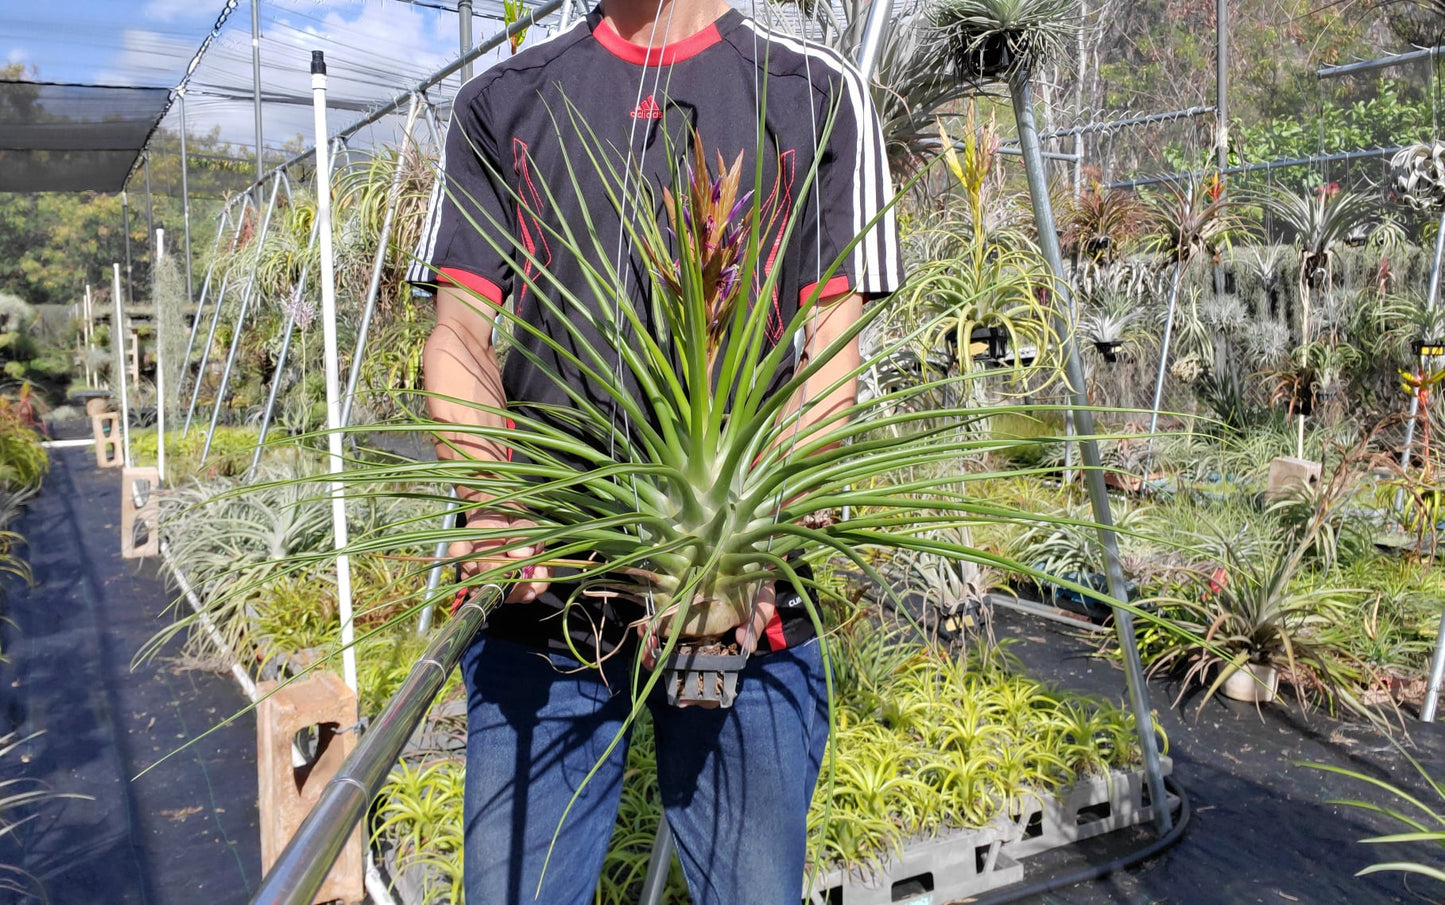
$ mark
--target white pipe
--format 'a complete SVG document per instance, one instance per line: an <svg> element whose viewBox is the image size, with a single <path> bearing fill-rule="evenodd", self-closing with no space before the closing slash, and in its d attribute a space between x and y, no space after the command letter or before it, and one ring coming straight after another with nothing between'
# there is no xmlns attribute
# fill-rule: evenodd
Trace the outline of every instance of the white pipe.
<svg viewBox="0 0 1445 905"><path fill-rule="evenodd" d="M112 345L116 353L115 363L119 369L120 420L123 446L123 461L126 466L131 466L131 459L128 428L129 416L125 350L123 342L124 326L121 296L122 289L119 263L113 263L113 280L114 320L112 326Z"/></svg>
<svg viewBox="0 0 1445 905"><path fill-rule="evenodd" d="M84 351L82 357L83 369L87 388L95 388L95 382L91 367L89 354L93 343L93 321L92 314L93 310L92 301L91 284L87 283L82 305L84 322L82 331Z"/></svg>
<svg viewBox="0 0 1445 905"><path fill-rule="evenodd" d="M165 400L164 322L161 300L155 290L155 278L153 274L153 308L155 312L156 372L157 436L157 467L161 487L165 486L166 477L165 458L166 439L165 434ZM165 254L164 241L164 229L158 227L155 232L155 240L156 246L155 261L158 266L163 262Z"/></svg>
<svg viewBox="0 0 1445 905"><path fill-rule="evenodd" d="M322 302L329 460L329 474L336 475L343 471L341 423L341 402L336 321L336 309L331 209L330 165L329 154L316 154L317 214ZM343 484L334 479L331 484L333 533L337 559L337 579L344 679L354 693L358 688L356 670L349 556L343 552L349 541L347 530ZM322 51L313 51L311 65L316 146L326 148L327 136L325 61Z"/></svg>

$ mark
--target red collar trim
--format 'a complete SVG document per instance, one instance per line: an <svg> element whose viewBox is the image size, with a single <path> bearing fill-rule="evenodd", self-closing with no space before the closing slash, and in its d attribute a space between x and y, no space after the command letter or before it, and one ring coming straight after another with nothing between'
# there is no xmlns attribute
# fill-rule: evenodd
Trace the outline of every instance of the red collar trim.
<svg viewBox="0 0 1445 905"><path fill-rule="evenodd" d="M721 33L716 22L686 39L659 47L650 48L630 42L621 37L604 19L598 22L593 31L593 35L604 48L621 59L635 65L654 66L669 65L692 57L721 40Z"/></svg>

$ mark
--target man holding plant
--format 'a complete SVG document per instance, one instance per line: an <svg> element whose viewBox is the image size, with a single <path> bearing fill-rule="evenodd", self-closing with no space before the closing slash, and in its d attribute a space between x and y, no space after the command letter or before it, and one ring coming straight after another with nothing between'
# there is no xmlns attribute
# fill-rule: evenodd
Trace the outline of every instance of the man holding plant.
<svg viewBox="0 0 1445 905"><path fill-rule="evenodd" d="M617 811L634 697L653 689L653 664L687 634L750 652L731 708L672 707L650 694L663 802L694 903L797 903L803 878L807 813L829 725L823 667L814 621L784 578L799 578L780 554L798 547L788 530L770 537L771 520L802 526L795 488L779 486L763 510L747 483L785 460L821 454L853 405L859 357L855 329L865 298L891 292L899 277L889 178L878 124L861 77L832 51L761 29L719 0L607 0L575 27L499 63L463 86L455 101L439 185L412 279L436 292L437 323L425 349L425 376L441 459L458 463L466 533L450 550L468 580L511 578L508 599L462 660L469 698L465 870L468 902L591 903ZM492 342L498 319L510 323L513 345L502 368ZM768 428L742 432L745 417Z"/></svg>

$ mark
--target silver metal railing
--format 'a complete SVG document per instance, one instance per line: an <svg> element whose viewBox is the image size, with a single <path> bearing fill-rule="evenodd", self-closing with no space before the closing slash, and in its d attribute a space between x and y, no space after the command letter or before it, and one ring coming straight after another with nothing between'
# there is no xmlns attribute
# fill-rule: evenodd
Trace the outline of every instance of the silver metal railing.
<svg viewBox="0 0 1445 905"><path fill-rule="evenodd" d="M378 717L372 721L361 742L322 791L319 799L262 881L251 902L256 905L310 905L338 857L449 674L490 613L502 600L502 590L494 584L476 590L437 636Z"/></svg>

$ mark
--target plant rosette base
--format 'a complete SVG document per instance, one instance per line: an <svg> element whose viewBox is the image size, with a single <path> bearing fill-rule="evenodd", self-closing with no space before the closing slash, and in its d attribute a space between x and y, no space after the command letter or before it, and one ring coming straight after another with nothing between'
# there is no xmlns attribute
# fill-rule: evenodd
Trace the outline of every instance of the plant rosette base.
<svg viewBox="0 0 1445 905"><path fill-rule="evenodd" d="M964 79L982 79L1005 80L1020 61L1014 50L1012 37L1009 33L996 32L977 39L962 41L952 54L952 63L957 74Z"/></svg>
<svg viewBox="0 0 1445 905"><path fill-rule="evenodd" d="M662 679L668 703L673 706L698 706L706 708L726 708L731 706L736 698L739 674L747 662L748 654L736 651L736 645L724 645L718 641L704 644L680 643L678 649L664 662Z"/></svg>
<svg viewBox="0 0 1445 905"><path fill-rule="evenodd" d="M1118 361L1118 351L1123 344L1122 341L1096 341L1094 344L1095 348L1107 363L1114 363Z"/></svg>

